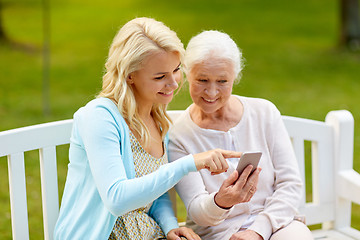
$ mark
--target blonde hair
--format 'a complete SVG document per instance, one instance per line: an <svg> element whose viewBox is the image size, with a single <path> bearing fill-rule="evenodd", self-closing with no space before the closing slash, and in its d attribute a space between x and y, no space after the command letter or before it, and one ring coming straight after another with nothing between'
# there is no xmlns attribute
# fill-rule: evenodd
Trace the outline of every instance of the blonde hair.
<svg viewBox="0 0 360 240"><path fill-rule="evenodd" d="M231 62L233 66L233 70L235 75L236 83L240 82L241 76L241 72L244 67L244 59L242 56L242 52L228 34L219 31L213 30L208 31L204 31L197 35L192 38L189 42L187 46L183 64L184 64L184 70L186 74L189 74L191 70L196 64L200 63L205 60L210 56L214 56L218 59L223 59L227 60Z"/></svg>
<svg viewBox="0 0 360 240"><path fill-rule="evenodd" d="M102 89L98 96L112 99L115 101L120 112L129 125L130 129L136 132L141 138L142 143L147 147L151 138L147 127L141 119L138 112L135 98L131 88L126 81L129 75L134 72L141 69L141 64L145 59L153 54L162 51L178 53L181 61L184 55L184 46L174 31L170 29L161 22L148 18L143 17L134 19L125 24L118 32L114 38L110 48L108 58L105 64L106 71L103 77ZM167 105L157 104L152 107L152 115L155 121L161 129L161 133L163 140L168 130L171 121L166 112Z"/></svg>

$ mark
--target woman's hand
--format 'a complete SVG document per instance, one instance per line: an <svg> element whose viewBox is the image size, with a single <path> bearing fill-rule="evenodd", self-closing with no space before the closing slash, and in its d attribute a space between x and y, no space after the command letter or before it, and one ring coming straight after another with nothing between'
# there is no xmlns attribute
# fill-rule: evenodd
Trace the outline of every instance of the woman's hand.
<svg viewBox="0 0 360 240"><path fill-rule="evenodd" d="M213 174L219 174L225 172L228 168L228 164L225 158L238 158L241 156L241 152L230 151L219 149L216 149L196 154L193 155L195 163L197 170L206 169L207 169Z"/></svg>
<svg viewBox="0 0 360 240"><path fill-rule="evenodd" d="M259 234L252 230L244 230L246 231L241 231L234 234L233 234L229 240L263 240L263 236L262 238Z"/></svg>
<svg viewBox="0 0 360 240"><path fill-rule="evenodd" d="M167 237L168 240L179 240L182 238L180 237L184 237L188 240L201 240L201 239L192 229L185 227L181 227L179 228L173 229L168 232Z"/></svg>
<svg viewBox="0 0 360 240"><path fill-rule="evenodd" d="M223 183L218 192L215 196L214 200L217 205L222 208L230 208L236 204L250 201L250 200L256 191L257 187L258 179L261 168L258 168L250 175L252 169L251 165L247 166L239 177L237 176L239 175L237 171L234 171Z"/></svg>

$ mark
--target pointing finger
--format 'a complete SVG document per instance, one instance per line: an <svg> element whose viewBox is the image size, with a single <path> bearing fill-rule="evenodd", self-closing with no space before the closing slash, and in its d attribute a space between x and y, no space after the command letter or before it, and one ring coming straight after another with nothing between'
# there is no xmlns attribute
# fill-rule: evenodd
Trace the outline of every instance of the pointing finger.
<svg viewBox="0 0 360 240"><path fill-rule="evenodd" d="M232 151L224 150L220 150L220 152L223 156L225 158L240 158L242 154L241 152Z"/></svg>

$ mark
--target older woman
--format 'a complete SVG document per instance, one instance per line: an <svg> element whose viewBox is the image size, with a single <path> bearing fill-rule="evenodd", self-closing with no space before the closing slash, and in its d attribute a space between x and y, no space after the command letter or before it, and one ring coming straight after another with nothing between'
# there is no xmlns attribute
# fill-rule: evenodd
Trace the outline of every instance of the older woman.
<svg viewBox="0 0 360 240"><path fill-rule="evenodd" d="M192 38L187 47L184 62L184 69L190 85L190 93L193 103L175 123L170 132L170 141L169 146L170 162L189 154L193 154L215 148L240 151L261 151L262 155L258 169L248 178L249 169L243 172L239 178L235 169L238 163L238 158L228 159L229 167L228 172L215 176L206 171L192 172L178 183L176 188L186 207L188 215L187 225L204 239L234 239L259 240L264 239L279 240L312 239L311 233L304 223L297 221L298 208L301 196L301 188L302 184L297 164L290 140L281 118L281 114L275 106L268 100L231 95L234 82L239 78L243 66L242 55L234 41L227 34L216 31L205 31Z"/></svg>

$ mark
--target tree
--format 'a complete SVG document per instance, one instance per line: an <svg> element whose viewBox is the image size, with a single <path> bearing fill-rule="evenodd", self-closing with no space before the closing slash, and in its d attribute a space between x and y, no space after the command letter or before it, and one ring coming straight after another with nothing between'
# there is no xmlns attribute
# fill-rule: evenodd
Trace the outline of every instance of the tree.
<svg viewBox="0 0 360 240"><path fill-rule="evenodd" d="M341 10L340 15L341 20L340 27L340 45L345 46L354 51L360 50L360 32L359 9L359 0L340 0L340 5Z"/></svg>
<svg viewBox="0 0 360 240"><path fill-rule="evenodd" d="M22 42L15 40L10 36L7 33L4 25L3 18L3 13L6 5L11 4L12 3L1 0L0 1L0 42L3 44L7 45L12 48L29 53L34 53L38 51L38 48L34 45L30 43Z"/></svg>
<svg viewBox="0 0 360 240"><path fill-rule="evenodd" d="M8 39L5 33L5 29L4 29L2 17L3 3L4 2L0 1L0 41L7 41Z"/></svg>
<svg viewBox="0 0 360 240"><path fill-rule="evenodd" d="M43 111L45 115L50 115L50 105L49 101L50 97L49 89L50 75L50 0L42 0L43 20L42 18L43 28L43 45L42 49L43 63ZM32 44L15 41L6 34L2 18L2 14L4 9L4 1L0 0L0 43L4 43L12 48L13 48L30 53L37 53L39 49Z"/></svg>

